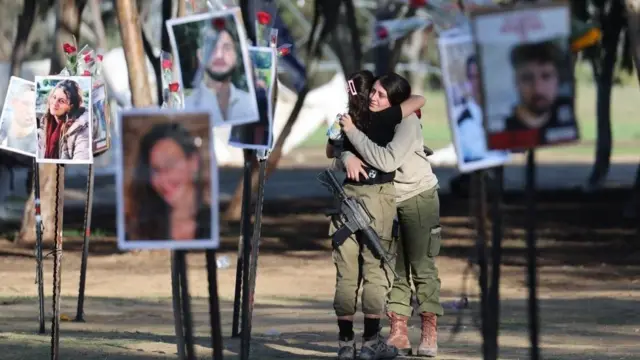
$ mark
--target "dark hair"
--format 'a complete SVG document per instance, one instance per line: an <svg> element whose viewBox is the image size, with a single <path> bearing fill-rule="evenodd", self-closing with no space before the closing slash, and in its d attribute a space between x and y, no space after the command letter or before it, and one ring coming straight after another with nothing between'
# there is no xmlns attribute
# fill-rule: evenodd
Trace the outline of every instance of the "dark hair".
<svg viewBox="0 0 640 360"><path fill-rule="evenodd" d="M357 95L354 95L348 90L348 112L354 123L359 129L363 130L366 128L369 118L369 95L375 81L375 77L371 71L367 70L361 70L348 77L347 87L349 88L348 82L352 80Z"/></svg>
<svg viewBox="0 0 640 360"><path fill-rule="evenodd" d="M557 68L559 68L562 62L564 55L562 50L555 44L551 41L546 41L542 42L522 44L514 47L511 51L510 56L510 62L515 69L523 64L531 62L544 63L552 63Z"/></svg>
<svg viewBox="0 0 640 360"><path fill-rule="evenodd" d="M131 202L134 224L129 235L138 240L165 240L170 239L170 223L169 219L170 211L169 206L152 187L151 182L150 151L159 140L170 139L177 143L187 157L197 154L199 150L195 143L194 138L184 127L177 123L162 123L154 126L145 134L140 143L138 158L130 189L129 197ZM196 180L196 203L200 202L200 187L201 175L199 170Z"/></svg>
<svg viewBox="0 0 640 360"><path fill-rule="evenodd" d="M399 105L410 97L411 93L411 87L409 83L406 79L399 75L393 72L380 76L377 80L387 93L387 97L391 106Z"/></svg>
<svg viewBox="0 0 640 360"><path fill-rule="evenodd" d="M471 65L476 65L477 67L477 59L475 54L472 54L467 58L465 66L465 73L468 80L470 77L470 69Z"/></svg>

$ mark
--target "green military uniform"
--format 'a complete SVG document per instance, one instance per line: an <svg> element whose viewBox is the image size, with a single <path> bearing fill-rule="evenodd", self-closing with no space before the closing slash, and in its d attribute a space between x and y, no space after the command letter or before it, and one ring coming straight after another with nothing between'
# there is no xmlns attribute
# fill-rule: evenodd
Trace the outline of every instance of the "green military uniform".
<svg viewBox="0 0 640 360"><path fill-rule="evenodd" d="M334 248L332 256L337 271L334 301L333 305L337 316L348 316L356 313L358 291L362 279L362 313L367 314L383 314L386 298L393 281L393 274L382 262L380 257L376 254L362 237L353 234L339 246ZM345 184L344 189L347 195L361 200L373 219L372 227L380 237L382 247L387 251L393 253L392 228L396 209L395 198L395 189L393 183L386 183L377 185L357 185ZM330 236L342 225L334 216L330 228Z"/></svg>

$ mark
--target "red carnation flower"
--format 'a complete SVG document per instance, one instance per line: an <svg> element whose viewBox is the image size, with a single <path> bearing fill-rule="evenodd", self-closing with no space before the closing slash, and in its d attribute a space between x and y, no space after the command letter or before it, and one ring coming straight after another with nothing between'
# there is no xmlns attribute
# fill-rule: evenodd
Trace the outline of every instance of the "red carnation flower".
<svg viewBox="0 0 640 360"><path fill-rule="evenodd" d="M168 59L162 61L162 66L161 64L162 69L171 69L172 67L172 61Z"/></svg>
<svg viewBox="0 0 640 360"><path fill-rule="evenodd" d="M77 50L75 47L68 43L64 43L63 46L63 51L68 54L76 52Z"/></svg>
<svg viewBox="0 0 640 360"><path fill-rule="evenodd" d="M97 55L97 59L100 61L104 60L103 59L103 55Z"/></svg>
<svg viewBox="0 0 640 360"><path fill-rule="evenodd" d="M378 26L375 31L376 35L379 39L384 39L388 37L388 32L386 28L382 26Z"/></svg>
<svg viewBox="0 0 640 360"><path fill-rule="evenodd" d="M267 12L263 11L259 11L257 14L257 19L260 25L268 25L271 21L271 15Z"/></svg>
<svg viewBox="0 0 640 360"><path fill-rule="evenodd" d="M91 76L91 73L87 70L86 69L83 73L83 76Z"/></svg>
<svg viewBox="0 0 640 360"><path fill-rule="evenodd" d="M83 59L84 59L85 62L89 62L92 61L92 58L90 54L86 54L88 55L85 55Z"/></svg>
<svg viewBox="0 0 640 360"><path fill-rule="evenodd" d="M282 57L288 55L290 52L290 46L284 46L284 45L279 48L278 49L278 55Z"/></svg>
<svg viewBox="0 0 640 360"><path fill-rule="evenodd" d="M217 30L222 30L225 26L225 20L222 18L215 18L212 23L213 27Z"/></svg>
<svg viewBox="0 0 640 360"><path fill-rule="evenodd" d="M170 92L177 92L179 89L179 84L176 82L174 82L169 84L169 88Z"/></svg>

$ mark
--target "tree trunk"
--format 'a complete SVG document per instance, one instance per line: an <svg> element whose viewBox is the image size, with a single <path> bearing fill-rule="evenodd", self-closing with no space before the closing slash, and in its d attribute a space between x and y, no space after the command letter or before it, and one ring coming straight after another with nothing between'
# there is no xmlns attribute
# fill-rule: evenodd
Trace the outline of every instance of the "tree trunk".
<svg viewBox="0 0 640 360"><path fill-rule="evenodd" d="M33 184L40 187L40 196L43 231L43 242L52 242L55 237L55 228L58 227L61 233L62 228L64 193L64 168L61 168L56 182L57 164L39 164L39 176L40 184ZM86 0L62 0L57 3L56 12L57 16L54 47L51 62L50 74L58 74L62 69L64 61L64 53L61 46L66 42L72 43L74 38L79 39L81 14L86 4ZM35 222L34 197L33 190L25 206L23 219L17 241L21 243L35 243ZM60 199L56 202L56 194L59 193ZM58 208L58 219L54 216Z"/></svg>
<svg viewBox="0 0 640 360"><path fill-rule="evenodd" d="M610 159L612 147L611 118L610 110L611 104L611 94L613 83L614 71L617 58L618 47L623 20L622 16L623 12L622 4L616 0L612 5L602 25L603 35L602 39L604 55L600 76L597 85L597 133L596 156L595 162L588 183L589 189L597 188L605 179L610 167Z"/></svg>
<svg viewBox="0 0 640 360"><path fill-rule="evenodd" d="M640 84L640 0L626 0L627 30L631 40L632 48L632 52L636 73ZM640 166L639 164L637 171L631 199L629 206L632 212L630 215L640 216ZM638 219L638 226L640 232L640 219Z"/></svg>
<svg viewBox="0 0 640 360"><path fill-rule="evenodd" d="M93 25L94 30L96 35L98 48L104 51L107 49L107 45L106 34L104 24L102 20L102 15L100 7L100 0L89 0L89 5L91 13Z"/></svg>
<svg viewBox="0 0 640 360"><path fill-rule="evenodd" d="M144 51L141 30L139 23L139 16L135 0L116 0L116 6L118 22L120 27L120 32L127 65L133 107L145 107L153 105L150 89Z"/></svg>
<svg viewBox="0 0 640 360"><path fill-rule="evenodd" d="M10 76L20 76L20 69L25 56L28 38L32 28L36 14L36 0L25 0L22 13L19 17L16 37L11 58L11 69Z"/></svg>

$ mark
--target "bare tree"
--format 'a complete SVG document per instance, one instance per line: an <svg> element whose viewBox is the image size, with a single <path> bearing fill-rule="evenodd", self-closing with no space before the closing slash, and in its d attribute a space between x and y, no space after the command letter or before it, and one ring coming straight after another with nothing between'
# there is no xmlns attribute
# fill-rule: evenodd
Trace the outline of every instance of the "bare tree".
<svg viewBox="0 0 640 360"><path fill-rule="evenodd" d="M132 104L136 107L144 107L153 105L150 89L147 71L145 54L143 48L143 42L139 20L139 15L135 0L116 0L117 17L120 27L120 33L128 69L129 81L132 97Z"/></svg>

